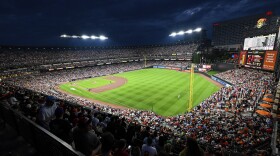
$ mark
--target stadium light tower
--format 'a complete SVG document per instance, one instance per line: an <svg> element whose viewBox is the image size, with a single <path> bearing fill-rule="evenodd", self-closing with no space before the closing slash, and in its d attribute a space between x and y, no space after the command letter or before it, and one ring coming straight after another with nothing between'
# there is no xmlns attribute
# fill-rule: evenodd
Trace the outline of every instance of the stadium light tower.
<svg viewBox="0 0 280 156"><path fill-rule="evenodd" d="M172 33L168 36L174 37L178 34L175 32Z"/></svg>
<svg viewBox="0 0 280 156"><path fill-rule="evenodd" d="M199 32L203 29L201 28L197 28L193 31L198 32Z"/></svg>
<svg viewBox="0 0 280 156"><path fill-rule="evenodd" d="M109 38L102 35L100 35L99 38L101 40L105 40Z"/></svg>
<svg viewBox="0 0 280 156"><path fill-rule="evenodd" d="M181 30L181 31L177 32L173 32L168 36L173 37L178 36L186 34L191 34L195 32L201 32L202 30L203 29L199 27L195 29L190 29L186 31Z"/></svg>
<svg viewBox="0 0 280 156"><path fill-rule="evenodd" d="M97 39L98 37L93 35L92 34L91 39Z"/></svg>
<svg viewBox="0 0 280 156"><path fill-rule="evenodd" d="M194 31L190 29L191 30L189 30L184 33L190 34Z"/></svg>
<svg viewBox="0 0 280 156"><path fill-rule="evenodd" d="M176 34L179 35L184 35L186 33L184 31L180 31Z"/></svg>
<svg viewBox="0 0 280 156"><path fill-rule="evenodd" d="M84 39L89 39L90 37L86 35L82 35L81 38Z"/></svg>
<svg viewBox="0 0 280 156"><path fill-rule="evenodd" d="M80 35L82 36L74 35L70 35L64 34L59 37L64 38L72 38L77 39L78 38L86 40L89 39L95 40L98 39L104 41L102 40L106 40L109 38L103 35L98 36L92 35L91 36L87 35Z"/></svg>

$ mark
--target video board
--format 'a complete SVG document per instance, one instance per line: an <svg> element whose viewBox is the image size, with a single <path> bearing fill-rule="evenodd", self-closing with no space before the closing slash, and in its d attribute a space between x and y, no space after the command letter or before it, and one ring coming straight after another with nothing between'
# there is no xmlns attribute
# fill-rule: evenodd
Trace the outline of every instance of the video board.
<svg viewBox="0 0 280 156"><path fill-rule="evenodd" d="M243 50L274 50L274 46L276 39L276 33L271 34L262 36L258 36L250 38L245 38L244 43Z"/></svg>
<svg viewBox="0 0 280 156"><path fill-rule="evenodd" d="M275 64L277 60L277 51L241 51L240 54L239 61L239 65L243 65L246 67L258 69L268 70L273 71L275 67Z"/></svg>
<svg viewBox="0 0 280 156"><path fill-rule="evenodd" d="M245 66L246 67L261 69L262 69L264 57L265 55L265 51L248 51L247 54L247 58Z"/></svg>

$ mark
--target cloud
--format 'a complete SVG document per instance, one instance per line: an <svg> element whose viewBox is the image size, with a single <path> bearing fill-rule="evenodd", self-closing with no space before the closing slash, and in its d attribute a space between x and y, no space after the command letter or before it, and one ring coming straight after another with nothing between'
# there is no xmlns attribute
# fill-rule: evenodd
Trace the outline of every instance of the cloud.
<svg viewBox="0 0 280 156"><path fill-rule="evenodd" d="M178 22L191 22L192 23L196 21L201 21L201 23L204 23L210 20L220 19L227 18L225 17L231 18L234 12L237 16L240 10L243 10L244 7L247 6L248 0L242 0L240 1L233 1L235 2L229 1L209 1L198 6L195 6L192 8L187 9L182 12L181 12L175 16L175 21Z"/></svg>
<svg viewBox="0 0 280 156"><path fill-rule="evenodd" d="M194 8L188 9L183 12L182 14L188 15L191 16L197 13L203 9L200 7L196 7Z"/></svg>
<svg viewBox="0 0 280 156"><path fill-rule="evenodd" d="M191 18L195 15L198 14L202 9L203 11L203 6L199 6L199 7L190 8L182 11L183 12L175 13L175 20L176 22L185 21Z"/></svg>

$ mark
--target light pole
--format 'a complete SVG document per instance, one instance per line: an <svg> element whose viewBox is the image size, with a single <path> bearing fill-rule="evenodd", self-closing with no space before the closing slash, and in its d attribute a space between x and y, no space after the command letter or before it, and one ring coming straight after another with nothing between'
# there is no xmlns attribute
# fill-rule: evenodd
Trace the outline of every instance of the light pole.
<svg viewBox="0 0 280 156"><path fill-rule="evenodd" d="M202 35L205 34L205 30L199 27L195 29L190 29L186 31L182 30L177 32L172 32L169 36L173 38L177 36L181 36L186 34L190 34L189 35L194 33L198 33L202 32Z"/></svg>
<svg viewBox="0 0 280 156"><path fill-rule="evenodd" d="M102 40L106 40L109 38L103 35L97 36L93 35L89 36L90 35L80 35L82 36L74 35L68 35L64 34L59 37L61 38L72 38L77 39L78 38L86 40L88 39L95 40L97 39Z"/></svg>

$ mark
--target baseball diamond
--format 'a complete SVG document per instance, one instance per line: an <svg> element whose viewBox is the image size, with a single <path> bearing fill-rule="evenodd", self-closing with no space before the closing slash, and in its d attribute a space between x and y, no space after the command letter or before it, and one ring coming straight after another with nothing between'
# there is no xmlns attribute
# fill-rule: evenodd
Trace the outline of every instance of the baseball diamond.
<svg viewBox="0 0 280 156"><path fill-rule="evenodd" d="M186 108L188 107L189 93L189 79L190 75L189 73L172 70L160 69L144 69L95 78L85 79L62 84L58 87L63 91L73 95L93 100L96 100L108 103L112 106L118 106L143 110L151 110L160 115L165 116L172 116L186 112ZM222 86L199 74L195 74L194 95L194 102L193 106L197 105L215 92Z"/></svg>

